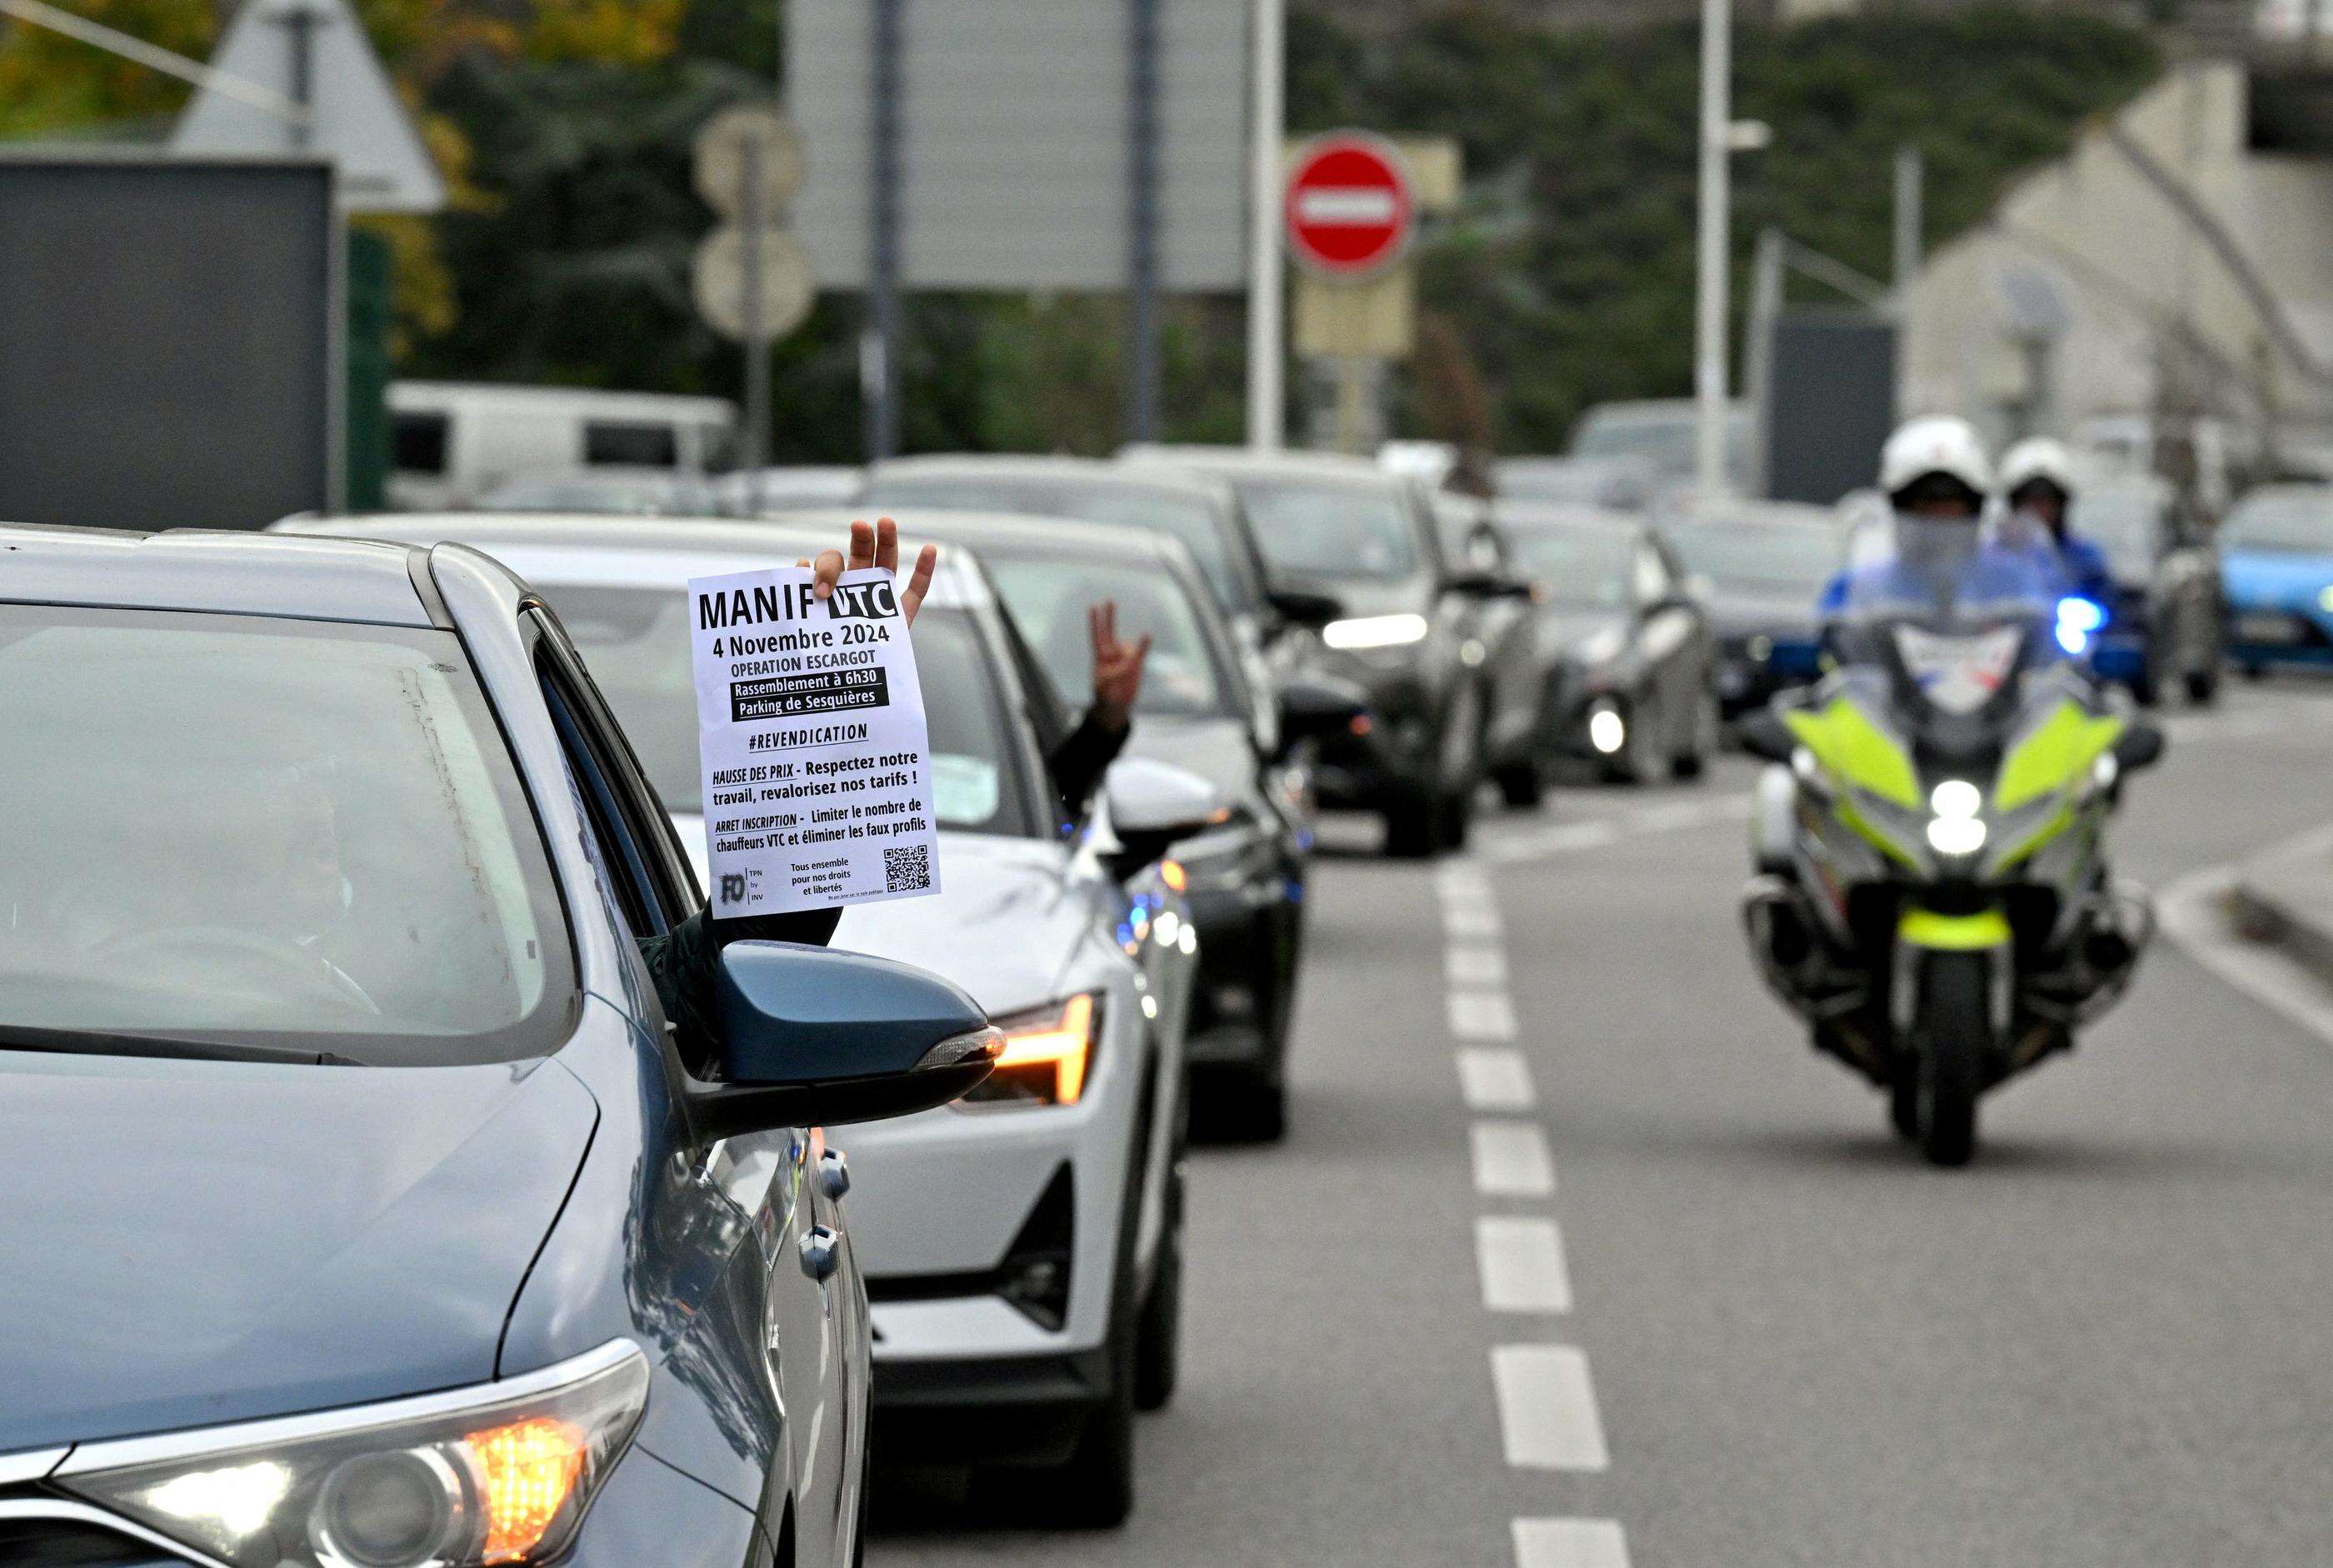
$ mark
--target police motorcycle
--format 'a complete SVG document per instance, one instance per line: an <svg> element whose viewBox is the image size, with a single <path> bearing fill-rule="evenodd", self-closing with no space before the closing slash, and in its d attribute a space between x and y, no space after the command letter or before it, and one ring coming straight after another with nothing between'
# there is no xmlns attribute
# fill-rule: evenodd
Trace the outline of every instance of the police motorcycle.
<svg viewBox="0 0 2333 1568"><path fill-rule="evenodd" d="M1963 1165L1975 1150L1980 1096L2073 1044L2078 1029L2103 1014L2125 990L2154 929L2149 899L2108 872L2105 832L2124 780L2161 756L2163 734L2095 680L2083 660L2095 623L2087 602L2063 595L2045 559L1995 522L1984 527L1888 514L1856 533L1844 602L1825 631L1829 671L1814 688L1785 695L1739 726L1745 747L1771 762L1757 786L1752 828L1757 872L1744 891L1744 912L1751 948L1771 989L1810 1024L1814 1044L1887 1092L1893 1126L1938 1166Z"/></svg>

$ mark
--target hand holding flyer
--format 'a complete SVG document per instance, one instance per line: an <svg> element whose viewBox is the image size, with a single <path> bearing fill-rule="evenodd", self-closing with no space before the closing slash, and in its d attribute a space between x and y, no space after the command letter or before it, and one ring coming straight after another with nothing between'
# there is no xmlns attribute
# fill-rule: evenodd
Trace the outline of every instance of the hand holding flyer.
<svg viewBox="0 0 2333 1568"><path fill-rule="evenodd" d="M694 580L688 585L713 916L720 919L919 896L938 891L927 730L915 658L891 571L869 567L844 572L828 599L816 598L812 569L799 566Z"/></svg>

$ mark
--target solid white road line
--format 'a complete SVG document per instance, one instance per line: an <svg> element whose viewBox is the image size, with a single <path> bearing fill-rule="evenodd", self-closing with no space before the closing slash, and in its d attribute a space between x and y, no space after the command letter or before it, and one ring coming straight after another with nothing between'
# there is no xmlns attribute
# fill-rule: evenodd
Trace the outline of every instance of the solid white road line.
<svg viewBox="0 0 2333 1568"><path fill-rule="evenodd" d="M1476 1222L1477 1254L1485 1309L1499 1312L1562 1313L1571 1311L1572 1298L1560 1228L1552 1219L1508 1217L1480 1217Z"/></svg>
<svg viewBox="0 0 2333 1568"><path fill-rule="evenodd" d="M1469 985L1494 986L1503 985L1507 976L1507 963L1503 948L1496 945L1453 944L1445 952L1445 978L1453 986Z"/></svg>
<svg viewBox="0 0 2333 1568"><path fill-rule="evenodd" d="M1507 1462L1517 1467L1599 1472L1608 1467L1609 1457L1584 1353L1570 1346L1532 1344L1493 1347L1491 1355Z"/></svg>
<svg viewBox="0 0 2333 1568"><path fill-rule="evenodd" d="M1435 880L1438 892L1445 899L1488 899L1491 895L1491 884L1487 874L1480 866L1470 861L1448 861L1437 871Z"/></svg>
<svg viewBox="0 0 2333 1568"><path fill-rule="evenodd" d="M2271 948L2245 941L2231 930L2225 900L2240 872L2235 866L2221 866L2189 874L2172 883L2157 899L2157 915L2164 934L2219 978L2328 1043L2333 1043L2333 1005L2314 976ZM2317 830L2288 843L2295 852L2322 851L2326 830Z"/></svg>
<svg viewBox="0 0 2333 1568"><path fill-rule="evenodd" d="M1477 1121L1469 1129L1474 1179L1477 1192L1486 1196L1525 1198L1551 1196L1555 1188L1555 1174L1545 1134L1537 1123L1522 1121Z"/></svg>
<svg viewBox="0 0 2333 1568"><path fill-rule="evenodd" d="M1468 1047L1458 1050L1456 1056L1463 1099L1467 1109L1478 1112L1519 1112L1532 1110L1536 1103L1535 1089L1526 1061L1519 1050L1493 1047Z"/></svg>
<svg viewBox="0 0 2333 1568"><path fill-rule="evenodd" d="M1618 1524L1607 1520L1546 1518L1513 1520L1516 1568L1630 1568L1624 1532Z"/></svg>
<svg viewBox="0 0 2333 1568"><path fill-rule="evenodd" d="M1510 998L1502 991L1459 990L1447 994L1447 1012L1450 1032L1459 1039L1512 1040L1518 1035L1517 1022Z"/></svg>

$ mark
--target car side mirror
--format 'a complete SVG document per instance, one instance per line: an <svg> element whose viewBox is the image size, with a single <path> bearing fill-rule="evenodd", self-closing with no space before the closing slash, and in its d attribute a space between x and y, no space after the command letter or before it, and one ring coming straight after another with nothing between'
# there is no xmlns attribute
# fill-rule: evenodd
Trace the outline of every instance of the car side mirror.
<svg viewBox="0 0 2333 1568"><path fill-rule="evenodd" d="M1305 739L1314 739L1348 732L1356 720L1366 716L1369 708L1365 692L1351 683L1317 676L1301 676L1289 679L1278 691L1282 747Z"/></svg>
<svg viewBox="0 0 2333 1568"><path fill-rule="evenodd" d="M1768 761L1788 764L1798 746L1797 737L1778 712L1770 707L1754 710L1737 720L1733 727L1735 737L1744 751Z"/></svg>
<svg viewBox="0 0 2333 1568"><path fill-rule="evenodd" d="M904 1115L953 1101L986 1078L1003 1044L979 1005L958 987L927 972L887 959L790 943L739 940L722 949L716 984L722 1080L691 1092L691 1112L699 1136L708 1140L787 1126L833 1125Z"/></svg>
<svg viewBox="0 0 2333 1568"><path fill-rule="evenodd" d="M1341 618L1344 613L1343 602L1330 595L1309 592L1274 589L1268 593L1267 601L1279 618L1287 624L1316 630Z"/></svg>
<svg viewBox="0 0 2333 1568"><path fill-rule="evenodd" d="M1118 846L1106 856L1112 873L1122 880L1165 857L1172 844L1230 819L1232 805L1214 784L1188 770L1149 758L1123 758L1109 768L1103 789L1108 825Z"/></svg>
<svg viewBox="0 0 2333 1568"><path fill-rule="evenodd" d="M2164 731L2153 721L2144 717L2133 717L2115 744L2113 751L2117 771L2127 774L2154 765L2164 755L2166 744Z"/></svg>
<svg viewBox="0 0 2333 1568"><path fill-rule="evenodd" d="M1532 589L1529 582L1497 572L1468 571L1455 573L1447 580L1445 587L1451 592L1475 599L1531 598Z"/></svg>

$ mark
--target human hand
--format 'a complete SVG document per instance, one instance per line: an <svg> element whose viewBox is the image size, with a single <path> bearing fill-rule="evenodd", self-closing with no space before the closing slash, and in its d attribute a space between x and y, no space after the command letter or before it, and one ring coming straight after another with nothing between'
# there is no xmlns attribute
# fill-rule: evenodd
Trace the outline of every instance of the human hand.
<svg viewBox="0 0 2333 1568"><path fill-rule="evenodd" d="M840 550L822 551L815 560L799 559L796 565L813 569L813 596L821 602L830 597L842 572L877 567L898 576L898 529L894 519L882 517L872 526L861 520L850 524L848 560ZM938 556L937 547L927 544L921 548L907 583L898 592L904 622L911 627L930 586Z"/></svg>
<svg viewBox="0 0 2333 1568"><path fill-rule="evenodd" d="M1144 665L1152 640L1147 634L1132 642L1121 641L1117 635L1115 601L1106 600L1088 610L1093 657L1093 714L1108 729L1124 730L1140 690Z"/></svg>

